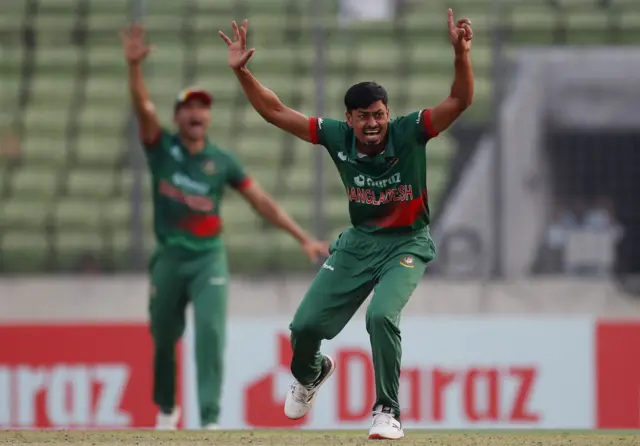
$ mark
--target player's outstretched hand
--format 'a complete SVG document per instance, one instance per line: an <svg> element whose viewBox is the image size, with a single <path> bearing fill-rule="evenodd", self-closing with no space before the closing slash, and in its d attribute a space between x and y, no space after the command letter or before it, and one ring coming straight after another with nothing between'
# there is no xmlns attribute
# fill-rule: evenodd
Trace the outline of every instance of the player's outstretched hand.
<svg viewBox="0 0 640 446"><path fill-rule="evenodd" d="M302 248L305 253L313 263L317 263L320 258L325 258L329 257L329 243L327 242L318 241L314 239L311 239L306 241L302 244Z"/></svg>
<svg viewBox="0 0 640 446"><path fill-rule="evenodd" d="M155 47L145 44L145 29L138 23L134 23L134 24L120 32L120 37L122 42L125 58L129 64L137 64L142 62Z"/></svg>
<svg viewBox="0 0 640 446"><path fill-rule="evenodd" d="M244 19L240 29L235 21L232 22L232 26L234 31L234 39L232 42L220 29L218 32L222 39L228 46L228 64L233 69L240 69L246 65L256 50L254 48L247 50L246 44L247 38L248 20Z"/></svg>
<svg viewBox="0 0 640 446"><path fill-rule="evenodd" d="M466 52L470 50L473 33L471 27L471 21L467 18L463 18L454 23L453 13L452 9L448 9L448 24L451 41L457 54Z"/></svg>

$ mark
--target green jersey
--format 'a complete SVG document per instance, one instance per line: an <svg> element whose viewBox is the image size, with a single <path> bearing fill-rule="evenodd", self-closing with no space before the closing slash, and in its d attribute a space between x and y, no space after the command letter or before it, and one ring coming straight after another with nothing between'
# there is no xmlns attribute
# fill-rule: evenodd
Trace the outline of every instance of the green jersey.
<svg viewBox="0 0 640 446"><path fill-rule="evenodd" d="M223 195L226 184L238 190L247 187L251 182L238 159L231 153L218 147L208 140L204 149L196 155L190 155L176 134L163 130L156 140L144 146L152 178L154 217L154 231L159 245L177 245L190 250L199 251L209 249L215 246L222 227L220 212Z"/></svg>
<svg viewBox="0 0 640 446"><path fill-rule="evenodd" d="M430 110L423 110L393 119L389 124L386 148L382 153L372 157L360 154L356 149L356 139L352 128L344 121L314 117L310 118L310 126L313 142L324 146L328 151L338 170L348 196L350 220L355 229L369 233L404 233L413 232L427 227L429 223L429 211L426 178L427 165L425 148L428 140L437 135L432 127L430 119Z"/></svg>

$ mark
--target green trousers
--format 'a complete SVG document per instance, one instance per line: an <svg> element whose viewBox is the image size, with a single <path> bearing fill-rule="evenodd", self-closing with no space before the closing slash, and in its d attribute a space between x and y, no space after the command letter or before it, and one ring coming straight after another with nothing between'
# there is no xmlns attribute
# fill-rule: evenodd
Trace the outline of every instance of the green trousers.
<svg viewBox="0 0 640 446"><path fill-rule="evenodd" d="M223 374L223 361L225 344L228 274L226 254L221 242L219 247L209 251L196 253L173 247L160 248L154 255L149 265L151 286L151 294L149 303L150 327L154 343L154 382L153 386L154 402L164 412L170 412L175 405L176 373L176 346L185 329L185 313L187 304L191 301L194 311L196 368L197 374L197 389L200 407L200 420L203 425L218 422Z"/></svg>
<svg viewBox="0 0 640 446"><path fill-rule="evenodd" d="M366 327L370 338L376 385L376 403L393 408L397 417L401 417L398 395L402 349L399 324L401 312L424 274L427 263L435 258L435 247L427 230L409 235L397 235L391 236L366 234L350 227L332 244L329 257L316 276L298 308L290 325L293 354L290 371L301 384L311 383L320 373L322 356L320 352L321 340L334 338L346 325L371 292L375 292L366 313Z"/></svg>

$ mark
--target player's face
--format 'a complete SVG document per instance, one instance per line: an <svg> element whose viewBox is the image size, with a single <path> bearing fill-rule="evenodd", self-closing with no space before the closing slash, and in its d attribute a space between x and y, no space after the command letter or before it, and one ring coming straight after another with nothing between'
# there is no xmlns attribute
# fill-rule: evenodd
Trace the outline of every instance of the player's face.
<svg viewBox="0 0 640 446"><path fill-rule="evenodd" d="M174 118L179 130L180 134L184 137L190 140L200 140L204 138L211 119L210 109L205 103L198 99L191 99L179 107Z"/></svg>
<svg viewBox="0 0 640 446"><path fill-rule="evenodd" d="M378 101L365 109L357 109L346 113L346 118L347 122L354 130L355 135L358 140L364 144L369 145L377 145L383 142L387 131L389 120L389 109L382 101Z"/></svg>

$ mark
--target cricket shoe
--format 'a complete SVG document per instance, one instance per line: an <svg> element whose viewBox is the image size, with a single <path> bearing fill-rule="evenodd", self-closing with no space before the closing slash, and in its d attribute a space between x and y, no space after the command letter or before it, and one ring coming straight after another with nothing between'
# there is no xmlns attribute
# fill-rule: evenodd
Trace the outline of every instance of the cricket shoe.
<svg viewBox="0 0 640 446"><path fill-rule="evenodd" d="M372 426L369 432L369 439L382 440L397 440L403 438L404 434L401 422L395 418L392 408L379 405L374 408Z"/></svg>
<svg viewBox="0 0 640 446"><path fill-rule="evenodd" d="M219 425L216 423L209 423L205 425L204 425L203 429L206 430L219 430Z"/></svg>
<svg viewBox="0 0 640 446"><path fill-rule="evenodd" d="M307 414L313 405L315 398L320 387L328 380L335 370L335 361L330 357L325 355L323 358L322 368L319 376L312 384L306 386L296 381L291 386L291 390L287 394L285 402L284 411L286 416L291 419L297 419L301 418Z"/></svg>
<svg viewBox="0 0 640 446"><path fill-rule="evenodd" d="M181 412L180 407L176 407L169 413L165 413L161 411L157 414L156 421L156 430L176 430L180 419Z"/></svg>

